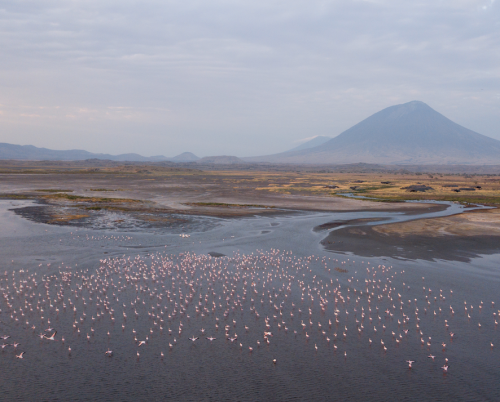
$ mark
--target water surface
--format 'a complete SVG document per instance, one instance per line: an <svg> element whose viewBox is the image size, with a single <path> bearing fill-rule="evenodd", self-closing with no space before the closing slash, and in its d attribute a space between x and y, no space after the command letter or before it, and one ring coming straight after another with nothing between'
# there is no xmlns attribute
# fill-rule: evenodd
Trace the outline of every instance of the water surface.
<svg viewBox="0 0 500 402"><path fill-rule="evenodd" d="M0 256L1 270L0 333L11 336L4 343L20 342L19 347L7 346L0 352L3 366L2 389L4 400L370 400L379 401L398 400L500 400L498 315L500 271L498 254L472 258L470 262L406 260L395 260L388 257L370 258L327 252L319 243L327 235L312 228L332 221L363 218L408 219L416 218L394 213L302 213L288 216L219 220L209 227L197 225L169 230L65 227L31 222L8 210L33 204L26 202L0 201ZM36 336L49 327L57 331L54 342ZM235 343L225 338L225 325L231 338L238 334ZM103 354L108 348L114 351L111 359ZM148 340L140 348L134 338ZM263 332L272 332L267 345ZM206 335L218 338L211 342L205 339ZM411 370L405 360L415 361ZM24 350L24 359L14 357ZM448 373L442 373L447 358ZM440 214L461 212L449 209ZM193 336L201 338L194 342L188 339Z"/></svg>

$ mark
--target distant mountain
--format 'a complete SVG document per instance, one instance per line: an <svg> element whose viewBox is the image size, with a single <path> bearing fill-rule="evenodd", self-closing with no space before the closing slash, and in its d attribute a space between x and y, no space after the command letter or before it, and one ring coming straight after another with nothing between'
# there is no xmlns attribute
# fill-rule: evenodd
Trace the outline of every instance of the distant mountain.
<svg viewBox="0 0 500 402"><path fill-rule="evenodd" d="M291 149L288 152L304 150L305 149L313 148L321 145L332 139L332 137L322 136L316 136L314 137L308 141L303 143L302 144Z"/></svg>
<svg viewBox="0 0 500 402"><path fill-rule="evenodd" d="M235 156L213 156L209 157L205 157L198 160L197 159L197 163L202 164L237 164L246 163L243 160Z"/></svg>
<svg viewBox="0 0 500 402"><path fill-rule="evenodd" d="M30 145L23 146L5 143L0 143L0 159L19 160L52 160L69 161L95 159L105 160L120 161L158 162L164 161L183 162L192 162L200 159L192 153L186 152L177 156L172 158L168 158L162 155L149 157L145 157L135 153L115 155L88 152L83 150L53 150L45 148L40 148Z"/></svg>
<svg viewBox="0 0 500 402"><path fill-rule="evenodd" d="M411 165L434 164L438 165L449 164L468 164L483 165L500 163L500 141L477 133L455 123L419 100L403 104L389 107L371 116L323 144L312 148L259 157L245 158L246 161L257 162L292 163L329 164L364 163Z"/></svg>
<svg viewBox="0 0 500 402"><path fill-rule="evenodd" d="M172 158L170 158L170 161L177 162L195 162L201 158L198 157L190 152L185 152Z"/></svg>

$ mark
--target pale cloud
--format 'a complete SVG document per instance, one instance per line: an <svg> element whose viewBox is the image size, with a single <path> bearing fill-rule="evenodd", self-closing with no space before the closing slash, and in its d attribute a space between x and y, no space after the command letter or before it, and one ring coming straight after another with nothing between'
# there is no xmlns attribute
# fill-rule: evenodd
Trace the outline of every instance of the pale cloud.
<svg viewBox="0 0 500 402"><path fill-rule="evenodd" d="M344 0L330 1L238 1L220 0L131 2L83 0L7 1L0 8L0 89L2 141L58 148L79 148L108 153L137 152L147 155L162 153L169 156L188 150L202 155L231 154L242 156L264 153L261 146L266 143L268 153L287 150L293 142L319 135L334 136L371 114L390 105L417 99L425 102L448 117L474 130L500 139L500 69L499 4L490 0L419 0L412 2L389 0L357 1Z"/></svg>

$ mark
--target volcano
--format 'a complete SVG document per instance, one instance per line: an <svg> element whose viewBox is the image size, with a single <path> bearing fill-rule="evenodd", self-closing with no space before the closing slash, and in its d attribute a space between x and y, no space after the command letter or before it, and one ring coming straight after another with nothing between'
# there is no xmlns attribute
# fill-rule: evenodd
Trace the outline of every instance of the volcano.
<svg viewBox="0 0 500 402"><path fill-rule="evenodd" d="M374 114L328 141L318 146L306 149L289 151L283 153L245 159L254 162L329 164L367 163L404 165L447 164L466 164L477 165L500 164L500 141L482 135L453 122L421 101L412 101L407 103L389 107Z"/></svg>

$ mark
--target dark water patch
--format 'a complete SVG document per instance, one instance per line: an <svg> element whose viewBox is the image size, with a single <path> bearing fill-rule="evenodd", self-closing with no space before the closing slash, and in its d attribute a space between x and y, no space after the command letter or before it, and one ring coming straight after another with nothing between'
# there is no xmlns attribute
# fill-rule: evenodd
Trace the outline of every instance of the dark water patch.
<svg viewBox="0 0 500 402"><path fill-rule="evenodd" d="M351 226L369 222L380 222L389 220L389 218L358 218L360 219L338 220L319 225L313 228L314 232L319 232L336 228L342 226L347 225Z"/></svg>
<svg viewBox="0 0 500 402"><path fill-rule="evenodd" d="M208 252L208 256L209 255L213 257L219 258L220 257L226 257L226 255L218 252L213 251L209 251L211 252Z"/></svg>

